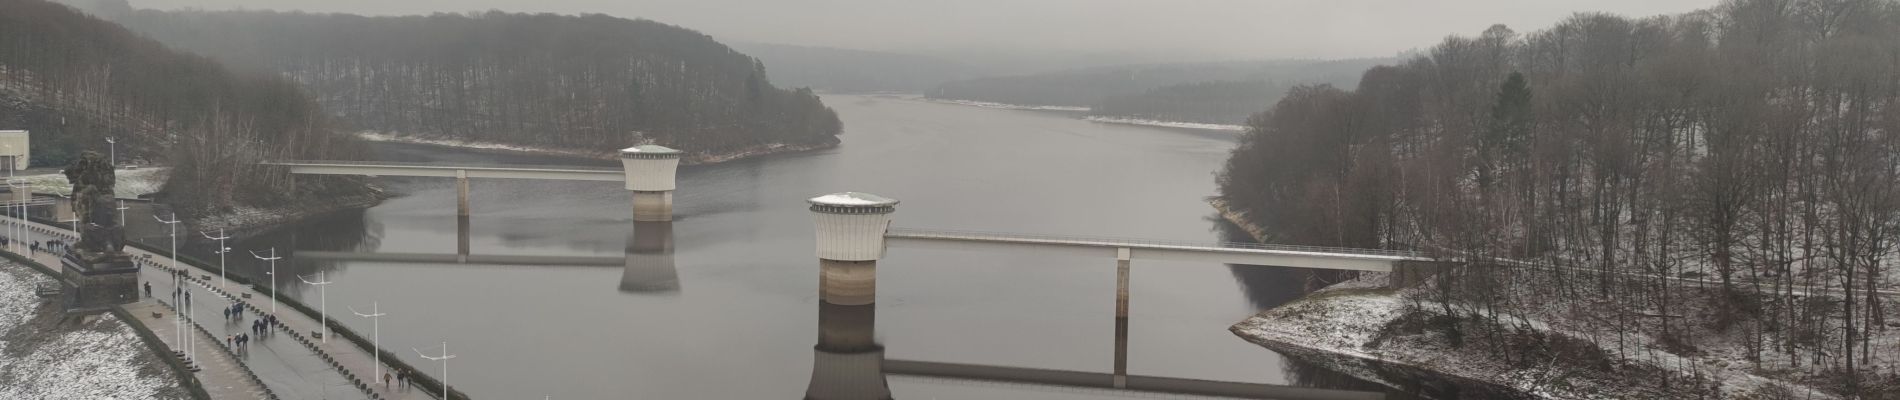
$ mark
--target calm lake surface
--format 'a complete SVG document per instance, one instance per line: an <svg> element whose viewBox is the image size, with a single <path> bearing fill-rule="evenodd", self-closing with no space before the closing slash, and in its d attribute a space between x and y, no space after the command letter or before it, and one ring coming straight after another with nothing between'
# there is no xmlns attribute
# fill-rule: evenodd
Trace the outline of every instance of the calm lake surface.
<svg viewBox="0 0 1900 400"><path fill-rule="evenodd" d="M380 323L381 342L408 361L440 375L440 364L419 359L412 347L434 354L445 340L453 354L449 383L478 398L636 399L755 399L803 397L812 379L819 310L812 218L804 199L836 191L865 191L903 200L893 218L895 227L1123 237L1215 242L1226 236L1205 198L1215 193L1214 176L1235 142L1231 135L1092 123L1054 114L957 106L889 97L829 95L824 99L845 121L844 145L828 150L681 169L675 200L675 223L642 226L636 242L628 194L618 183L473 180L469 241L475 255L591 256L624 261L623 265L577 266L439 264L296 259L280 266L278 284L316 308L322 296L316 287L295 282L288 274L327 274L329 311L367 336L371 321L350 315L346 306L367 312L373 301L389 316ZM1115 262L1022 250L981 253L893 248L879 266L876 336L892 359L1106 372L1113 366ZM1301 278L1278 269L1175 262L1136 262L1132 274L1129 372L1140 375L1277 384L1322 381L1362 389L1366 383L1325 377L1228 333L1227 326L1297 294ZM455 254L459 238L453 180L383 178L383 184L406 195L369 209L294 226L232 246L240 249ZM889 387L899 399L966 398L1065 399L1117 397L1110 392L890 376ZM463 153L425 146L377 145L380 159L402 161L618 165L534 157ZM260 264L234 261L246 275L268 282Z"/></svg>

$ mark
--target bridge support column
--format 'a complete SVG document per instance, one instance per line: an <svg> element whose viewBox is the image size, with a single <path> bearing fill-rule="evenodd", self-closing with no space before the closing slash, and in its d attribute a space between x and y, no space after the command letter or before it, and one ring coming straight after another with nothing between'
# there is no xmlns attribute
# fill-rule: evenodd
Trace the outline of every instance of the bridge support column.
<svg viewBox="0 0 1900 400"><path fill-rule="evenodd" d="M816 224L816 253L819 259L820 323L819 340L815 349L813 373L805 399L879 400L893 398L883 374L883 349L874 339L877 262L885 252L885 236L894 207L899 201L867 193L843 192L808 199Z"/></svg>
<svg viewBox="0 0 1900 400"><path fill-rule="evenodd" d="M1456 262L1405 260L1394 263L1393 268L1388 277L1388 288L1395 289L1404 289L1414 287L1427 282L1438 274L1457 266Z"/></svg>
<svg viewBox="0 0 1900 400"><path fill-rule="evenodd" d="M820 262L820 288L821 300L827 303L843 305L865 305L875 302L876 264L885 252L885 235L897 200L866 193L842 192L808 199L816 222L816 252Z"/></svg>
<svg viewBox="0 0 1900 400"><path fill-rule="evenodd" d="M637 222L663 222L672 220L672 203L676 182L677 167L682 153L677 150L655 145L642 145L621 150L620 157L625 173L626 190L632 191L633 220Z"/></svg>
<svg viewBox="0 0 1900 400"><path fill-rule="evenodd" d="M471 221L470 217L466 215L462 215L457 218L458 227L457 236L457 255L458 262L466 262L471 250L470 225Z"/></svg>
<svg viewBox="0 0 1900 400"><path fill-rule="evenodd" d="M466 170L457 170L457 175L456 180L458 195L458 216L464 218L470 217L469 190L469 183Z"/></svg>
<svg viewBox="0 0 1900 400"><path fill-rule="evenodd" d="M1129 316L1129 295L1131 258L1131 248L1117 248L1117 281L1115 327L1115 341L1113 375L1113 384L1116 389L1126 388L1127 378L1127 364Z"/></svg>

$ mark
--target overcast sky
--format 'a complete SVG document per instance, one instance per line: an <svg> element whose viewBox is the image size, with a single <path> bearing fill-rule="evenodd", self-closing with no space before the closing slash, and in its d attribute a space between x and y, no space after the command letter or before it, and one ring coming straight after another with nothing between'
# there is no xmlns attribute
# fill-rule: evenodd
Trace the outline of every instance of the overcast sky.
<svg viewBox="0 0 1900 400"><path fill-rule="evenodd" d="M1715 5L1719 0L858 0L130 0L136 7L165 9L185 7L295 10L385 15L488 10L570 13L601 13L630 18L646 18L692 28L726 41L747 41L917 52L985 48L1196 55L1213 58L1330 58L1391 55L1406 49L1427 47L1449 34L1472 35L1497 22L1522 32L1539 29L1578 11L1598 11L1633 16L1680 13Z"/></svg>

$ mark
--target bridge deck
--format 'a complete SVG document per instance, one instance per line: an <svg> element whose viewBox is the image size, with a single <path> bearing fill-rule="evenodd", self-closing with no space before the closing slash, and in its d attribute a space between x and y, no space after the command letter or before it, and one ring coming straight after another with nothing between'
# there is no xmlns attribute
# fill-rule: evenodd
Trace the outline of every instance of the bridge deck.
<svg viewBox="0 0 1900 400"><path fill-rule="evenodd" d="M292 254L298 260L404 263L469 264L496 265L625 267L626 257L583 256L515 255L457 254L449 253L380 253L320 251L302 250Z"/></svg>
<svg viewBox="0 0 1900 400"><path fill-rule="evenodd" d="M292 160L265 162L261 164L288 167L292 174L319 175L411 176L416 177L452 177L465 176L469 178L520 179L601 181L625 182L626 178L624 170L617 168L566 166L538 167L514 165L443 164L357 161L323 161Z"/></svg>
<svg viewBox="0 0 1900 400"><path fill-rule="evenodd" d="M1100 237L1074 237L1025 235L985 232L924 230L893 228L885 236L890 246L897 247L965 250L977 250L997 246L1033 247L1087 256L1116 257L1119 249L1129 249L1131 259L1194 261L1219 263L1388 272L1399 261L1430 260L1419 253L1403 251L1236 243L1195 243Z"/></svg>
<svg viewBox="0 0 1900 400"><path fill-rule="evenodd" d="M883 371L892 376L912 376L962 380L1070 387L1108 390L1225 397L1300 400L1373 400L1386 398L1385 393L1328 389L1306 387L1132 375L1126 376L1125 386L1116 387L1113 374L1104 373L902 360L884 360Z"/></svg>

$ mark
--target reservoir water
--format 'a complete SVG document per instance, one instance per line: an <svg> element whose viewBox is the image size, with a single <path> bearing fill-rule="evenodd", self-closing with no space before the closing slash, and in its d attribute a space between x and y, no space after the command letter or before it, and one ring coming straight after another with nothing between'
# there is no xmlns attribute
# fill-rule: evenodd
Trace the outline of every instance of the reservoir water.
<svg viewBox="0 0 1900 400"><path fill-rule="evenodd" d="M1214 176L1234 143L1232 135L1093 123L1058 114L978 108L891 97L828 95L846 127L840 148L681 169L673 223L634 227L627 192L616 183L476 180L472 185L468 240L473 254L579 256L626 261L620 265L553 266L310 260L298 251L456 254L458 243L455 192L451 179L381 179L382 184L404 195L372 208L293 226L234 245L241 250L290 249L292 263L279 265L277 285L315 308L319 291L289 276L324 273L330 313L359 332L370 333L371 322L348 313L378 304L382 312L381 342L408 362L438 374L442 365L415 356L448 341L450 383L477 398L634 399L755 399L803 397L812 381L819 321L812 217L804 199L835 191L864 191L901 199L893 225L901 227L1215 242L1227 237L1205 198L1215 193ZM1034 252L951 252L894 248L880 264L874 333L887 359L1109 372L1113 358L1115 262ZM1129 370L1130 374L1241 382L1373 387L1299 367L1226 331L1229 325L1297 294L1303 278L1280 269L1177 262L1136 262L1132 275ZM899 399L1076 399L1120 396L1111 392L889 376L889 389ZM376 157L392 161L575 164L573 160L466 153L433 147L383 144ZM268 282L262 263L233 259L241 274Z"/></svg>

